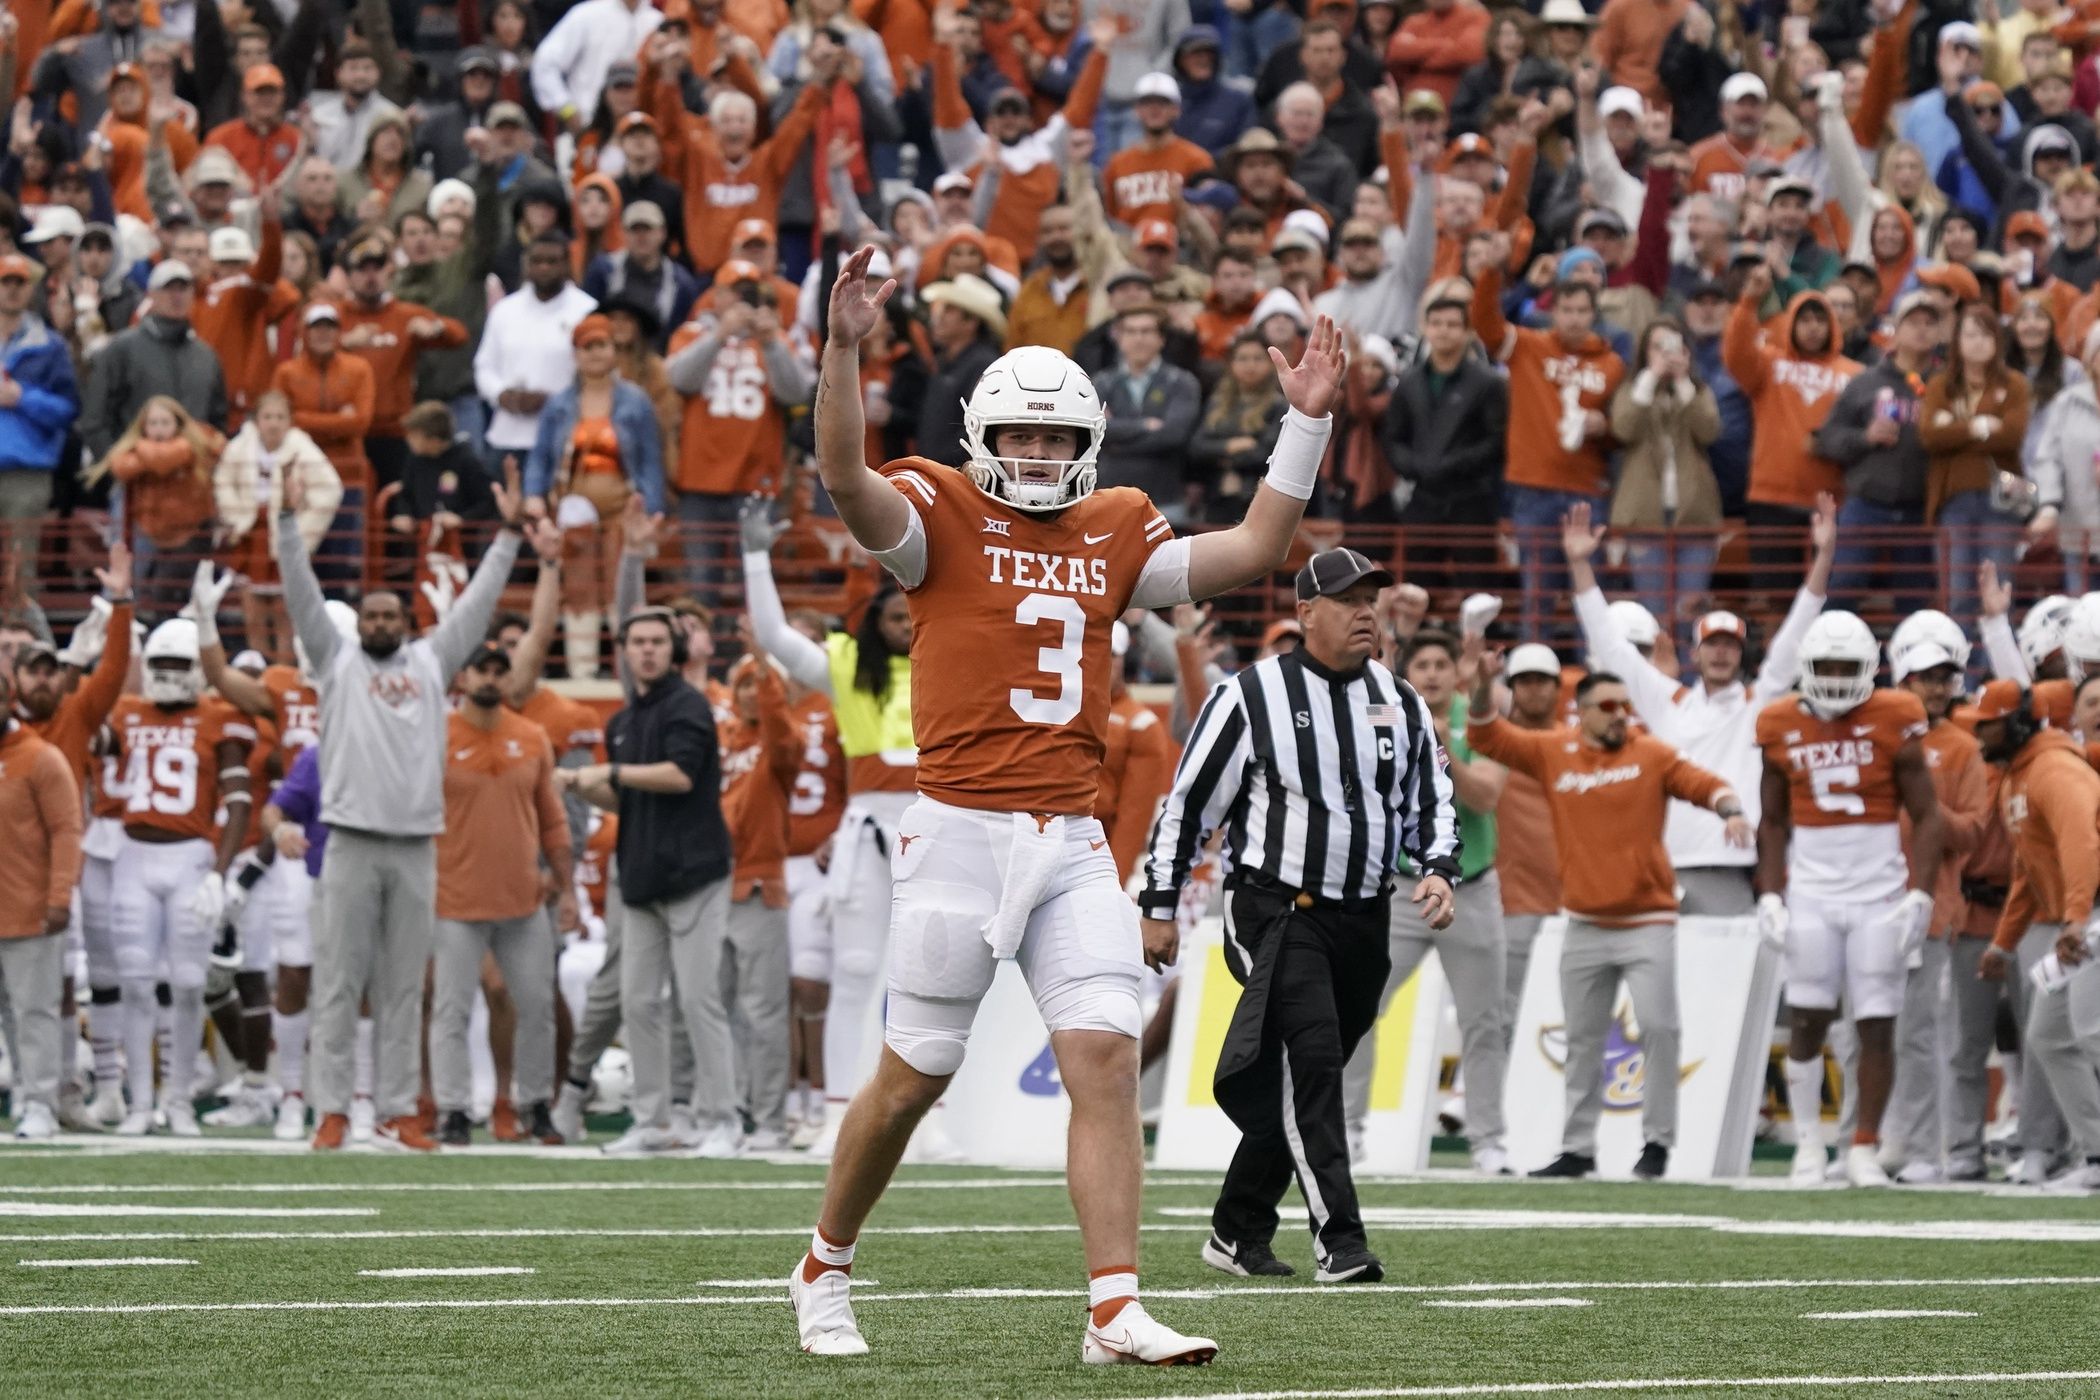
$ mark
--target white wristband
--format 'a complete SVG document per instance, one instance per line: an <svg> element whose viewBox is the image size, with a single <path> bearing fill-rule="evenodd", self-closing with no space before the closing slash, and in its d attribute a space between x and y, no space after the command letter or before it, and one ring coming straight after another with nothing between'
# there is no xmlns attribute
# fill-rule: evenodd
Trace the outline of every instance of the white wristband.
<svg viewBox="0 0 2100 1400"><path fill-rule="evenodd" d="M1319 469L1332 428L1332 415L1313 420L1292 407L1286 411L1264 480L1271 488L1300 501L1309 500L1314 492Z"/></svg>
<svg viewBox="0 0 2100 1400"><path fill-rule="evenodd" d="M220 646L221 640L215 617L202 608L194 609L198 644L200 648Z"/></svg>

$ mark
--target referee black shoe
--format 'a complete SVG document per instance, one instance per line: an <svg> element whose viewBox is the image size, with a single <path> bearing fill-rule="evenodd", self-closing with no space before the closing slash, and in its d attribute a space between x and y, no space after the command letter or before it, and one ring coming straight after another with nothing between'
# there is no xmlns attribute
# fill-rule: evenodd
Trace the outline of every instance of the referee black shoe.
<svg viewBox="0 0 2100 1400"><path fill-rule="evenodd" d="M463 1111L454 1110L445 1115L437 1136L440 1145L450 1147L464 1147L471 1144L471 1127L468 1115Z"/></svg>
<svg viewBox="0 0 2100 1400"><path fill-rule="evenodd" d="M1295 1271L1291 1266L1275 1257L1268 1245L1250 1242L1233 1245L1224 1244L1213 1232L1208 1238L1201 1252L1202 1262L1222 1272L1239 1277L1294 1277Z"/></svg>
<svg viewBox="0 0 2100 1400"><path fill-rule="evenodd" d="M1633 1171L1635 1178L1651 1181L1662 1179L1666 1174L1669 1154L1668 1148L1658 1143L1650 1142L1645 1144Z"/></svg>
<svg viewBox="0 0 2100 1400"><path fill-rule="evenodd" d="M1338 1251L1330 1255L1325 1263L1318 1268L1315 1278L1317 1283L1378 1283L1384 1278L1382 1262L1366 1248L1359 1246Z"/></svg>
<svg viewBox="0 0 2100 1400"><path fill-rule="evenodd" d="M1595 1158L1591 1155L1569 1152L1563 1152L1545 1167L1533 1171L1528 1175L1534 1179L1580 1179L1592 1174L1596 1168Z"/></svg>

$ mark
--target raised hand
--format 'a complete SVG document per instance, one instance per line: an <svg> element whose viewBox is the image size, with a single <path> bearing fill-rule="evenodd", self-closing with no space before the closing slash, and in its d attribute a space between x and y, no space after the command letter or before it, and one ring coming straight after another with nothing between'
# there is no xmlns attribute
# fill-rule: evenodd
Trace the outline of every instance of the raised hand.
<svg viewBox="0 0 2100 1400"><path fill-rule="evenodd" d="M869 265L875 250L871 244L858 249L842 267L830 294L828 318L830 340L839 345L856 345L872 331L882 316L884 307L897 288L896 280L888 279L871 294L867 286Z"/></svg>
<svg viewBox="0 0 2100 1400"><path fill-rule="evenodd" d="M133 586L132 553L121 537L110 546L108 566L93 570L104 596L113 600L130 597Z"/></svg>
<svg viewBox="0 0 2100 1400"><path fill-rule="evenodd" d="M506 528L517 528L523 509L520 466L516 454L505 454L502 465L502 480L492 484L492 490L502 526Z"/></svg>
<svg viewBox="0 0 2100 1400"><path fill-rule="evenodd" d="M1838 508L1835 498L1828 492L1818 494L1811 519L1810 531L1812 545L1816 554L1827 557L1833 553L1836 548Z"/></svg>
<svg viewBox="0 0 2100 1400"><path fill-rule="evenodd" d="M236 576L231 570L217 575L209 558L198 561L192 587L192 600L196 616L200 622L209 622L217 617L224 597L231 588Z"/></svg>
<svg viewBox="0 0 2100 1400"><path fill-rule="evenodd" d="M632 492L628 497L621 519L624 551L646 559L655 556L659 531L663 521L662 514L650 515L639 492Z"/></svg>
<svg viewBox="0 0 2100 1400"><path fill-rule="evenodd" d="M1978 568L1978 589L1981 614L1985 617L2004 617L2010 613L2012 601L2012 588L2009 581L2001 579L1994 563L1986 559Z"/></svg>
<svg viewBox="0 0 2100 1400"><path fill-rule="evenodd" d="M526 523L524 531L527 542L538 559L545 563L558 563L561 559L564 539L562 528L550 517L543 514Z"/></svg>
<svg viewBox="0 0 2100 1400"><path fill-rule="evenodd" d="M1338 396L1347 361L1335 322L1324 314L1317 317L1297 366L1289 366L1280 350L1270 346L1269 354L1277 370L1280 385L1289 404L1303 415L1313 418L1326 417Z"/></svg>
<svg viewBox="0 0 2100 1400"><path fill-rule="evenodd" d="M777 541L790 527L788 521L774 519L772 514L773 502L771 498L755 493L746 498L739 510L739 527L742 549L745 554L769 554Z"/></svg>
<svg viewBox="0 0 2100 1400"><path fill-rule="evenodd" d="M1564 552L1570 562L1586 561L1593 557L1607 532L1603 525L1592 525L1591 508L1587 503L1579 502L1564 513L1562 524L1562 540Z"/></svg>

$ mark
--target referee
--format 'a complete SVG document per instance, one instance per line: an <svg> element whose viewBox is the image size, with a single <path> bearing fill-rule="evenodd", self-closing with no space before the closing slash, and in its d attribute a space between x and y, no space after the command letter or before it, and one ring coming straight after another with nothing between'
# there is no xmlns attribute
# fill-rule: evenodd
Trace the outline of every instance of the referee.
<svg viewBox="0 0 2100 1400"><path fill-rule="evenodd" d="M1291 1275L1271 1250L1280 1201L1294 1174L1307 1204L1320 1282L1377 1282L1383 1264L1369 1251L1350 1173L1342 1095L1343 1065L1374 1021L1389 968L1390 898L1403 851L1422 874L1410 896L1434 930L1452 920L1461 846L1454 796L1427 705L1372 657L1379 642L1377 600L1394 576L1350 549L1315 554L1295 580L1302 646L1259 662L1214 690L1196 721L1151 839L1140 903L1147 960L1155 969L1175 961L1177 894L1208 834L1224 829L1228 867L1225 928L1227 966L1243 988L1215 1073L1215 1098L1244 1134L1226 1175L1202 1258L1233 1275Z"/></svg>

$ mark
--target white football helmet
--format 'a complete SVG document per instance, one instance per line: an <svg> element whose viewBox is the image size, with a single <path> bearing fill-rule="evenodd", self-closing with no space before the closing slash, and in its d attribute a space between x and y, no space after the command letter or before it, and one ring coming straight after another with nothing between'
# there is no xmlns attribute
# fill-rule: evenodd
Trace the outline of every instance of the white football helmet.
<svg viewBox="0 0 2100 1400"><path fill-rule="evenodd" d="M2062 629L2061 644L2068 678L2075 684L2081 684L2087 675L2100 673L2100 593L2088 593L2072 605Z"/></svg>
<svg viewBox="0 0 2100 1400"><path fill-rule="evenodd" d="M1867 625L1855 614L1840 610L1825 610L1810 624L1801 641L1798 689L1809 710L1823 720L1833 719L1858 707L1872 695L1881 649Z"/></svg>
<svg viewBox="0 0 2100 1400"><path fill-rule="evenodd" d="M1105 409L1087 374L1065 354L1048 346L1024 345L1007 352L985 369L964 405L964 444L970 456L965 470L980 490L1019 509L1038 513L1061 509L1087 497L1096 487L1097 463L1105 426ZM1049 466L1062 470L1055 481L1022 480L1023 459L995 457L990 446L995 427L1010 424L1058 425L1078 429L1081 439L1077 456L1071 462L1026 461L1026 467Z"/></svg>
<svg viewBox="0 0 2100 1400"><path fill-rule="evenodd" d="M1899 684L1909 675L1951 662L1959 671L1965 671L1971 655L1971 644L1959 625L1948 614L1927 608L1912 614L1897 627L1888 644L1888 652L1893 680Z"/></svg>
<svg viewBox="0 0 2100 1400"><path fill-rule="evenodd" d="M1624 638L1644 655L1652 648L1660 633L1659 623L1652 613L1638 602L1628 598L1609 603L1608 612Z"/></svg>
<svg viewBox="0 0 2100 1400"><path fill-rule="evenodd" d="M192 620L178 617L162 623L149 634L142 651L145 694L156 704L168 707L183 707L195 704L202 694L203 683L197 625Z"/></svg>
<svg viewBox="0 0 2100 1400"><path fill-rule="evenodd" d="M346 602L330 599L324 605L327 617L344 645L359 646L357 609ZM304 645L294 633L293 646L299 669L310 679L315 679Z"/></svg>
<svg viewBox="0 0 2100 1400"><path fill-rule="evenodd" d="M2017 645L2032 675L2039 671L2043 663L2063 646L2065 628L2075 601L2066 595L2050 595L2034 603L2023 616L2017 632Z"/></svg>

